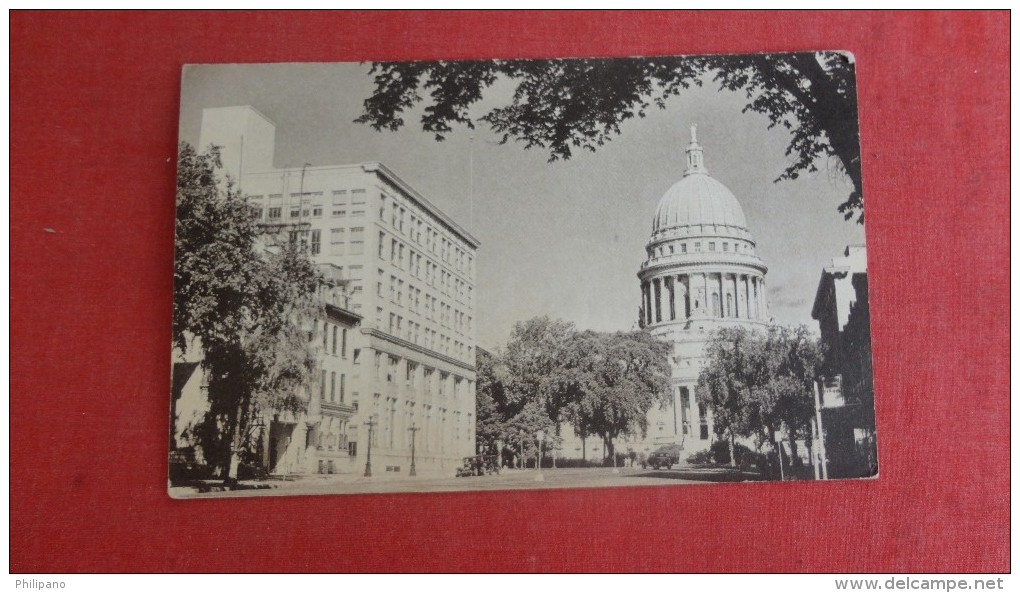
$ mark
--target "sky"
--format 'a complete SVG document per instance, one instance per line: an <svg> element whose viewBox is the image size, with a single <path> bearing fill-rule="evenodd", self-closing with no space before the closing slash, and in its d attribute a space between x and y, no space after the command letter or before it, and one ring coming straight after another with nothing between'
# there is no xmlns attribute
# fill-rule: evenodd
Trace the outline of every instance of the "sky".
<svg viewBox="0 0 1020 593"><path fill-rule="evenodd" d="M746 102L743 93L720 91L710 82L667 101L665 110L651 109L645 118L625 121L618 136L595 152L576 152L569 161L548 162L548 152L513 142L503 145L483 123L473 130L457 126L442 143L420 129L420 109L403 116L407 124L398 132L377 132L367 125L353 123L374 87L367 64L351 63L196 65L186 67L182 80L180 140L197 144L203 108L251 104L276 123L275 166L330 165L380 161L481 241L476 260L477 341L489 350L505 343L515 322L542 314L571 321L579 328L609 331L636 329L640 292L638 273L659 199L682 177L690 125L696 123L708 173L729 188L741 203L760 258L769 268L766 279L770 312L778 323L818 328L810 313L821 270L849 244L864 243L864 226L844 220L837 207L850 192L850 185L828 160L817 162L819 172L801 174L796 181L773 182L793 159L784 155L790 136L782 127L769 130L766 116L741 112ZM476 118L505 100L510 87L499 82L471 114Z"/></svg>

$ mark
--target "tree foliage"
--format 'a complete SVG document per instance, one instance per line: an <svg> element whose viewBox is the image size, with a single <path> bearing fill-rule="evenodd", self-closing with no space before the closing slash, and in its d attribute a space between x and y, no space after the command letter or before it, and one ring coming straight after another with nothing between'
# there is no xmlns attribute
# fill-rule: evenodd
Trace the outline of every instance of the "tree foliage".
<svg viewBox="0 0 1020 593"><path fill-rule="evenodd" d="M612 334L587 331L575 336L570 345L570 350L564 362L570 379L564 418L571 423L580 436L597 435L602 438L608 456L614 455L614 440L625 434L640 434L643 439L647 432L647 415L652 406L663 403L669 395L670 368L667 360L671 346L654 338L646 332L619 332Z"/></svg>
<svg viewBox="0 0 1020 593"><path fill-rule="evenodd" d="M801 172L817 170L818 160L834 158L852 184L850 195L838 208L849 221L855 214L862 223L863 219L855 73L852 57L842 52L629 58L406 62L374 62L371 67L376 89L364 103L364 113L355 120L379 130L396 130L405 125L403 115L428 99L421 114L421 127L441 142L455 125L476 126L469 111L498 80L509 80L516 86L509 104L495 107L477 118L500 136L502 144L512 140L548 151L550 160L569 159L575 149L594 151L620 133L623 121L644 116L650 107L664 108L668 99L685 89L712 79L722 90L746 92L748 102L744 109L767 115L770 127L783 126L793 134L786 153L794 159L778 179L796 179Z"/></svg>
<svg viewBox="0 0 1020 593"><path fill-rule="evenodd" d="M208 460L221 471L235 472L239 454L251 447L249 430L252 419L261 410L303 410L307 402L306 387L310 382L317 360L309 331L319 313L316 296L322 279L311 261L295 247L287 245L271 247L262 242L253 209L232 185L219 180L220 160L215 148L202 155L183 143L179 152L175 241L175 282L172 344L183 353L199 348L207 381L210 410L203 425L195 430Z"/></svg>
<svg viewBox="0 0 1020 593"><path fill-rule="evenodd" d="M761 331L740 327L719 329L712 337L706 347L706 364L699 376L698 395L712 410L716 433L731 440L736 436L753 438L760 444L773 441L776 431L785 430L791 439L808 434L806 430L814 411L812 386L822 362L821 349L806 327L789 328L771 325L767 330Z"/></svg>
<svg viewBox="0 0 1020 593"><path fill-rule="evenodd" d="M653 338L646 332L614 333L578 332L571 323L542 317L517 323L506 346L496 355L481 355L478 360L478 440L488 448L500 439L510 452L519 452L521 434L525 434L525 454L531 449L533 436L539 429L547 433L547 443L554 445L561 441L560 426L571 425L580 437L600 435L611 455L613 440L624 434L644 434L647 429L647 412L669 394L668 345Z"/></svg>

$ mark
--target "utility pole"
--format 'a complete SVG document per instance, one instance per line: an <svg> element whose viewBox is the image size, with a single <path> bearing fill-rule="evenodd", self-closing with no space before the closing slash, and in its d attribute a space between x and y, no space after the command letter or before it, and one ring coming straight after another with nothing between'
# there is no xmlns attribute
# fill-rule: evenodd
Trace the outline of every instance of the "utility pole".
<svg viewBox="0 0 1020 593"><path fill-rule="evenodd" d="M817 450L821 467L821 476L824 481L828 479L826 452L824 438L825 438L822 421L821 405L819 391L819 383L817 380L813 382L815 411L815 420L817 428L818 438Z"/></svg>
<svg viewBox="0 0 1020 593"><path fill-rule="evenodd" d="M412 433L411 452L411 462L409 474L411 476L416 476L415 453L415 438L416 432L421 429L413 421L412 424L408 429Z"/></svg>
<svg viewBox="0 0 1020 593"><path fill-rule="evenodd" d="M371 449L373 428L376 424L374 416L370 416L365 423L368 428L368 438L367 449L366 466L364 476L367 477L372 477L371 460Z"/></svg>

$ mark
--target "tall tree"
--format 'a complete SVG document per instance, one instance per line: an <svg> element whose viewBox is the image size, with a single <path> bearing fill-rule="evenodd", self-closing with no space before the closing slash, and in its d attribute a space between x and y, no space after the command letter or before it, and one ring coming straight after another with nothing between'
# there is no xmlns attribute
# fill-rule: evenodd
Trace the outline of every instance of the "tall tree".
<svg viewBox="0 0 1020 593"><path fill-rule="evenodd" d="M744 109L768 115L770 128L779 125L791 130L792 137L786 153L794 159L779 179L794 179L803 171L816 171L818 160L834 158L853 186L839 209L848 221L856 215L863 223L863 208L854 60L849 54L834 52L801 53L633 58L407 62L375 62L371 67L376 89L364 103L364 112L356 121L380 130L396 130L406 124L402 116L430 96L420 118L422 129L442 141L455 124L475 128L469 111L498 80L509 80L516 86L509 104L492 108L478 119L492 128L504 143L511 139L549 151L550 160L569 159L574 149L594 151L619 133L622 122L635 117L644 117L650 106L664 108L668 98L712 78L722 90L745 92L749 101Z"/></svg>
<svg viewBox="0 0 1020 593"><path fill-rule="evenodd" d="M611 334L587 331L575 335L564 358L570 385L564 416L581 436L592 434L601 436L608 456L615 461L615 440L624 434L640 434L643 438L647 432L647 414L653 405L661 404L669 395L670 366L667 359L672 347L643 331Z"/></svg>
<svg viewBox="0 0 1020 593"><path fill-rule="evenodd" d="M476 443L483 450L490 450L496 446L497 441L507 442L508 433L506 407L506 398L499 356L479 348L476 357Z"/></svg>
<svg viewBox="0 0 1020 593"><path fill-rule="evenodd" d="M820 347L806 327L789 328L781 326L770 326L766 331L760 331L743 328L723 328L714 333L706 348L706 364L699 376L698 393L712 410L716 433L725 438L732 444L735 437L753 437L759 445L766 443L775 444L775 434L783 430L793 446L796 439L809 434L807 429L813 413L812 383L818 374L822 359Z"/></svg>
<svg viewBox="0 0 1020 593"><path fill-rule="evenodd" d="M563 354L575 330L571 323L546 317L538 317L516 323L503 353L502 359L506 374L506 379L503 385L506 391L506 404L508 413L513 416L519 413L529 401L537 402L549 418L556 421L568 397L562 362Z"/></svg>
<svg viewBox="0 0 1020 593"><path fill-rule="evenodd" d="M233 186L219 178L221 164L215 148L202 155L183 142L179 151L175 245L175 281L172 344L182 352L198 348L207 380L210 409L204 423L196 430L207 459L227 480L234 480L245 453L252 454L252 421L257 414L268 409L303 410L307 403L307 391L317 359L309 330L318 314L317 292L322 280L312 263L292 245L271 246L262 241L253 209Z"/></svg>

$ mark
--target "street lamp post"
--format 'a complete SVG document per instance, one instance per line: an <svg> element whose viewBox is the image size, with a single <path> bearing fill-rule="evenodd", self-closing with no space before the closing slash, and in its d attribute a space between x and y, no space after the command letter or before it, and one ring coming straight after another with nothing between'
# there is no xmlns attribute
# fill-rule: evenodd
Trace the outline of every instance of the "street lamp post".
<svg viewBox="0 0 1020 593"><path fill-rule="evenodd" d="M374 416L370 416L365 423L368 428L368 438L367 447L366 466L364 476L367 477L372 477L371 460L371 454L372 436L373 428L376 424Z"/></svg>
<svg viewBox="0 0 1020 593"><path fill-rule="evenodd" d="M412 436L411 449L411 462L409 474L411 476L416 476L415 451L415 438L416 432L421 428L416 426L416 424L412 421L412 425L407 429L411 431Z"/></svg>
<svg viewBox="0 0 1020 593"><path fill-rule="evenodd" d="M542 429L536 432L536 437L539 443L536 469L537 473L535 477L535 481L544 481L544 477L541 470L541 462L545 433Z"/></svg>

